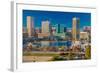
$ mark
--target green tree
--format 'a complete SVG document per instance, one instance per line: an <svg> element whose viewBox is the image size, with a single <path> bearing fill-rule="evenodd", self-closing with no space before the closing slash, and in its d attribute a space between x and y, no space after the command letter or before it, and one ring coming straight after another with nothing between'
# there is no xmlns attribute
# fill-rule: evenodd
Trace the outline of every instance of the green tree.
<svg viewBox="0 0 100 73"><path fill-rule="evenodd" d="M85 53L85 57L86 59L90 59L91 57L91 48L92 47L88 46L87 45Z"/></svg>

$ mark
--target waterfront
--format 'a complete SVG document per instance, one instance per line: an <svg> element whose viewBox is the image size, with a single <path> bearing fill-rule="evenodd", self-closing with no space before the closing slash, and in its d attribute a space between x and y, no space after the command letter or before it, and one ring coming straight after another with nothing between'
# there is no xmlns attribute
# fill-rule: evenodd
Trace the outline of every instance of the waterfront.
<svg viewBox="0 0 100 73"><path fill-rule="evenodd" d="M31 42L34 47L35 46L71 46L72 45L72 41L37 41L35 42ZM28 43L28 42L23 44L24 46L23 47L29 44ZM29 42L29 43L30 43L30 42Z"/></svg>
<svg viewBox="0 0 100 73"><path fill-rule="evenodd" d="M70 12L64 12L46 11L38 11L31 10L33 11L27 10L23 10L23 37L22 41L23 47L22 46L23 54L23 62L30 62L47 61L59 61L76 60L91 59L91 15L90 13L86 13Z"/></svg>

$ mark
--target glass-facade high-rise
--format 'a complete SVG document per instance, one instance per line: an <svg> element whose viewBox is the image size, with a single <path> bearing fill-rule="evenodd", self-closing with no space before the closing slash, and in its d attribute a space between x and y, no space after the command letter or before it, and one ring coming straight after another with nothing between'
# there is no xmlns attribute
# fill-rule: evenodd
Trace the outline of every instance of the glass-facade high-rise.
<svg viewBox="0 0 100 73"><path fill-rule="evenodd" d="M72 40L74 41L78 41L80 38L80 19L75 17L72 19Z"/></svg>

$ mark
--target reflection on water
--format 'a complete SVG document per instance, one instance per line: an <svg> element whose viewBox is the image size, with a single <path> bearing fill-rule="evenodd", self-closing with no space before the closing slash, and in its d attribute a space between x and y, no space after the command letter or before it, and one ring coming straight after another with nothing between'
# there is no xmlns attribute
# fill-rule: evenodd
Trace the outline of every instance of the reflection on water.
<svg viewBox="0 0 100 73"><path fill-rule="evenodd" d="M58 41L56 42L50 42L49 46L71 46L71 41Z"/></svg>

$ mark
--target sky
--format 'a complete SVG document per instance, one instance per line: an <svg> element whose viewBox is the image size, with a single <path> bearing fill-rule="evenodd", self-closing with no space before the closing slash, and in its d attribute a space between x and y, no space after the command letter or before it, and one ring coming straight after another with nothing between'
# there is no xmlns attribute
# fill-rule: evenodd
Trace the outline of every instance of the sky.
<svg viewBox="0 0 100 73"><path fill-rule="evenodd" d="M58 11L60 12L56 11L46 11L32 10L23 10L23 17L22 15L23 19L23 27L26 27L27 23L26 17L28 16L32 16L33 18L35 28L36 27L42 28L41 27L41 22L45 20L49 20L51 25L53 26L57 24L61 24L61 26L65 27L72 28L72 18L75 17L79 18L80 20L80 28L83 28L83 26L91 26L91 13L84 13L80 12L82 13L76 12L62 12Z"/></svg>

